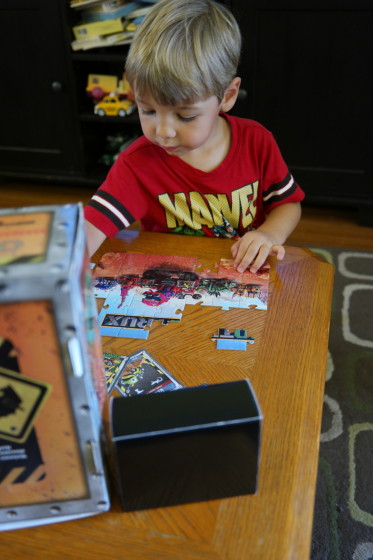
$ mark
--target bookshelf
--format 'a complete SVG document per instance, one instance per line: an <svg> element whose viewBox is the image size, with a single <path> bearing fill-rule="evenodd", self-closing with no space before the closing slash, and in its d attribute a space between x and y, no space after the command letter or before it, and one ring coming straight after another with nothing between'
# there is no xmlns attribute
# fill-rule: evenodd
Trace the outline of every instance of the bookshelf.
<svg viewBox="0 0 373 560"><path fill-rule="evenodd" d="M362 225L373 225L373 209L371 149L372 145L371 102L373 91L371 64L373 12L371 0L264 0L223 0L237 17L243 36L243 47L239 72L242 79L242 93L232 113L259 121L274 133L285 159L294 175L306 192L306 203L358 209ZM85 93L88 73L121 75L128 48L126 44L88 50L72 50L71 43L74 39L72 28L79 23L79 12L70 7L68 0L3 0L0 4L0 47L7 55L0 58L2 126L0 130L0 177L99 186L109 168L99 162L109 134L140 132L137 114L124 117L99 117L93 114L92 102Z"/></svg>
<svg viewBox="0 0 373 560"><path fill-rule="evenodd" d="M127 44L83 51L72 51L71 44L74 39L72 28L79 23L80 12L71 8L67 0L2 0L0 7L0 27L2 52L10 53L0 61L0 69L3 84L8 83L10 88L2 87L0 93L0 103L3 108L3 125L0 132L0 177L18 179L54 181L60 183L78 183L99 186L108 171L108 166L100 163L100 156L104 153L108 135L140 131L137 114L124 117L100 117L93 114L93 103L85 91L89 74L112 74L121 77L128 48Z"/></svg>

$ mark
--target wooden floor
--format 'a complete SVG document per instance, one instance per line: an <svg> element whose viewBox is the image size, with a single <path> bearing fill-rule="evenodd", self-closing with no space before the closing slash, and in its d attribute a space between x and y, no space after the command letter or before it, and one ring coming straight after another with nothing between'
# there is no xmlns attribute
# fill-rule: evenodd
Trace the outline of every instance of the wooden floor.
<svg viewBox="0 0 373 560"><path fill-rule="evenodd" d="M298 226L286 243L295 244L347 248L361 250L373 251L373 228L358 226L357 212L351 210L314 207L304 205L302 217ZM0 185L0 208L4 208L48 204L59 204L81 202L86 205L95 189L87 186L80 186L76 187L72 185L40 184L9 182L3 181Z"/></svg>

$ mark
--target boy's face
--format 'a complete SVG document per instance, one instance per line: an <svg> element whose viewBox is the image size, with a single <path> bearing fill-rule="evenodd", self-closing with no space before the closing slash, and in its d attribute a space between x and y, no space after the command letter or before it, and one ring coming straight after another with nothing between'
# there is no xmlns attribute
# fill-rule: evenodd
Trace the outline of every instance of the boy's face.
<svg viewBox="0 0 373 560"><path fill-rule="evenodd" d="M149 141L161 147L169 154L182 158L187 157L192 151L194 156L203 153L213 147L219 140L219 134L221 129L218 125L218 118L221 106L215 96L190 104L171 106L158 104L150 95L143 95L140 99L134 92L139 111L139 115L142 129L145 136Z"/></svg>

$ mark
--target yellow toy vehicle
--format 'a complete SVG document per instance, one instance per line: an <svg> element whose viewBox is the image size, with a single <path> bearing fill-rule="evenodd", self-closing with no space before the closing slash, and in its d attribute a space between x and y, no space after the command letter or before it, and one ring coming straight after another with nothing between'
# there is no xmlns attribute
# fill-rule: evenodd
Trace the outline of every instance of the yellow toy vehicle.
<svg viewBox="0 0 373 560"><path fill-rule="evenodd" d="M116 116L123 117L130 114L135 110L136 106L134 102L130 100L126 99L120 99L118 95L111 94L104 97L100 102L95 105L94 110L94 114L101 116Z"/></svg>
<svg viewBox="0 0 373 560"><path fill-rule="evenodd" d="M114 75L89 74L86 89L87 95L95 100L96 102L101 100L105 95L116 94L121 98L125 97L133 100L133 95L129 84L125 76L124 72L121 79Z"/></svg>

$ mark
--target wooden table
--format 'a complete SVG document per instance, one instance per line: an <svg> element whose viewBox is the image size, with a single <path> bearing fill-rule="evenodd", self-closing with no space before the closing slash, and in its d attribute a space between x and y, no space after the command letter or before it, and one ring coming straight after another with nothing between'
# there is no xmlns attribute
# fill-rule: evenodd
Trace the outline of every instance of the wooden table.
<svg viewBox="0 0 373 560"><path fill-rule="evenodd" d="M317 467L333 277L333 267L307 250L287 246L285 261L278 263L271 261L268 311L231 309L227 311L216 308L186 305L181 323L152 326L148 340L103 338L103 350L125 355L144 347L186 387L249 378L264 416L260 461L258 494L130 513L123 513L114 495L110 512L80 520L2 533L0 537L1 559L96 560L177 560L182 559L225 560L304 560L309 558ZM106 252L136 252L186 256L197 256L203 265L213 266L222 258L230 258L231 240L201 238L133 231L126 231L120 240L107 240L95 255L95 262ZM244 351L216 350L215 345L206 334L216 333L219 327L233 328L245 328L256 341Z"/></svg>

